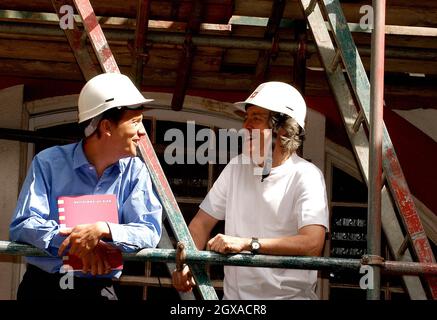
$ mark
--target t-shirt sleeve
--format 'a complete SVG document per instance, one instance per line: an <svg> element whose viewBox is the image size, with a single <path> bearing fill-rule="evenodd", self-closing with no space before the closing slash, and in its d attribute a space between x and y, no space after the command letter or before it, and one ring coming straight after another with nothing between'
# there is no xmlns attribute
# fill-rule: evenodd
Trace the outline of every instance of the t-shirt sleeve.
<svg viewBox="0 0 437 320"><path fill-rule="evenodd" d="M295 209L298 214L298 229L308 225L323 225L329 232L329 213L326 192L326 188L323 176L319 169L312 166L307 168L300 178L300 184Z"/></svg>
<svg viewBox="0 0 437 320"><path fill-rule="evenodd" d="M231 173L231 169L232 165L228 164L223 170L215 182L205 198L199 206L203 210L214 218L218 220L224 220L226 214L227 196L227 192L229 188Z"/></svg>

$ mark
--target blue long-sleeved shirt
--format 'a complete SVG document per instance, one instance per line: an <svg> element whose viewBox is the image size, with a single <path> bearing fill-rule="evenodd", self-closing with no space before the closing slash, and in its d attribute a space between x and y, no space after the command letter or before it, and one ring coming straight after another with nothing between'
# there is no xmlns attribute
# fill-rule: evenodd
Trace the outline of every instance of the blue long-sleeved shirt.
<svg viewBox="0 0 437 320"><path fill-rule="evenodd" d="M117 198L119 224L108 223L112 237L110 244L118 248L123 252L133 252L142 248L156 247L160 239L162 224L162 207L153 189L148 170L139 158L124 158L107 168L99 179L93 165L89 163L84 153L82 142L49 148L39 153L33 160L19 196L17 204L10 227L10 237L11 241L28 243L49 253L52 257L26 257L28 262L50 273L59 272L63 259L56 254L62 242L67 237L59 235L59 227L57 200L58 196L71 196L89 194L115 194Z"/></svg>

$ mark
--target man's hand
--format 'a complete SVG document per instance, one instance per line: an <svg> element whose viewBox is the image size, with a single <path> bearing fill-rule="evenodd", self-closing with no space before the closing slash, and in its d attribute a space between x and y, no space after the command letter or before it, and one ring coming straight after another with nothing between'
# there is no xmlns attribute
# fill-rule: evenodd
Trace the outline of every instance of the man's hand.
<svg viewBox="0 0 437 320"><path fill-rule="evenodd" d="M186 264L182 271L178 271L174 270L172 274L172 281L173 285L178 291L187 292L191 291L192 289L196 284L189 268Z"/></svg>
<svg viewBox="0 0 437 320"><path fill-rule="evenodd" d="M79 258L83 258L91 252L92 252L102 238L110 236L110 231L108 225L104 222L97 222L93 224L86 224L78 225L73 228L61 229L59 234L67 237L62 243L58 251L58 255L61 256L67 247L70 245L69 253L78 256Z"/></svg>
<svg viewBox="0 0 437 320"><path fill-rule="evenodd" d="M93 251L90 252L82 257L82 262L83 266L82 273L86 273L90 272L93 276L107 274L111 271L111 267L109 262L109 258L107 252L108 248L109 250L111 246L101 241L96 245Z"/></svg>
<svg viewBox="0 0 437 320"><path fill-rule="evenodd" d="M250 246L251 238L243 238L230 236L221 234L217 234L217 235L208 241L206 249L209 250L218 252L223 254L226 253L238 253L245 250L250 250Z"/></svg>

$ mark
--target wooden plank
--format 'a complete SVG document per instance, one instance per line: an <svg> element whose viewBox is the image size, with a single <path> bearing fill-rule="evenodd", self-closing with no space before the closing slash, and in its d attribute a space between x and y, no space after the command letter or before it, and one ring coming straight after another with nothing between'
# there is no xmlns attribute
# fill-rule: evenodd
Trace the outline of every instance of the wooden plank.
<svg viewBox="0 0 437 320"><path fill-rule="evenodd" d="M227 64L244 65L255 65L257 61L258 57L258 50L254 50L234 49L227 49L224 54L223 63Z"/></svg>
<svg viewBox="0 0 437 320"><path fill-rule="evenodd" d="M412 77L404 74L400 75L387 76L385 80L385 94L386 108L395 109L411 109L419 107L424 108L432 108L436 109L437 94L434 83L432 79ZM331 96L330 89L324 71L319 71L307 70L307 94L311 96Z"/></svg>
<svg viewBox="0 0 437 320"><path fill-rule="evenodd" d="M144 64L146 64L149 57L149 53L147 51L147 43L146 45L147 37L150 8L150 0L138 0L136 25L134 46L133 51L134 59L133 57L132 71L137 87L141 88L142 81L142 77Z"/></svg>
<svg viewBox="0 0 437 320"><path fill-rule="evenodd" d="M400 25L423 26L437 26L435 15L436 2L431 0L417 2L411 1L389 1L387 9L387 24ZM93 0L91 2L97 15L136 18L136 0L127 0L123 1L113 0ZM268 17L271 7L271 0L235 0L235 9L233 14L237 15L250 16ZM232 14L232 1L206 0L206 11L204 22L217 23L227 23ZM47 0L2 0L0 3L0 9L9 10L19 10L39 12L52 12L50 4ZM164 1L152 1L151 14L152 19L171 20L171 1ZM353 3L342 3L348 22L359 22L361 15L358 9L364 4L369 5L369 1L356 1ZM298 4L298 0L288 0L284 17L295 19L301 19L304 17L299 10ZM181 1L181 5L178 17L179 21L186 21L189 15L191 8L191 3L188 1Z"/></svg>
<svg viewBox="0 0 437 320"><path fill-rule="evenodd" d="M193 72L191 76L190 84L190 88L203 89L219 88L224 91L228 90L233 91L238 91L248 89L250 85L252 74L243 74L204 72L197 73ZM174 87L176 80L176 71L161 69L153 69L146 66L144 73L144 85L151 86L155 86Z"/></svg>
<svg viewBox="0 0 437 320"><path fill-rule="evenodd" d="M255 90L258 85L264 82L269 73L269 68L272 56L272 55L276 56L279 51L279 47L277 44L279 40L279 27L281 19L282 19L286 2L285 0L274 0L271 9L271 11L266 28L265 27L264 39L271 40L272 42L272 47L267 50L260 50L258 54L258 58L256 63L255 72L254 78L252 83L251 90Z"/></svg>
<svg viewBox="0 0 437 320"><path fill-rule="evenodd" d="M385 93L386 107L393 109L408 109L420 107L427 108L436 108L437 94L432 79L402 76L402 84L395 80L400 76L386 78ZM51 55L47 57L54 60L40 61L21 59L0 58L0 74L7 76L21 76L25 78L38 78L72 80L81 80L81 74L71 53L67 63L55 60ZM207 69L202 68L197 69L194 63L193 70L195 81L191 81L190 88L197 89L207 89L218 87L225 91L249 90L252 74L232 74L220 72L199 71ZM144 72L145 84L158 87L174 87L176 73L170 69L163 68L172 60L168 56L157 62L153 68L151 62ZM324 72L307 70L306 94L310 96L332 96ZM292 74L291 66L272 64L270 74L270 79L275 80L281 79L290 80L285 77L284 73ZM126 51L125 58L120 59L117 47L111 46L117 61L123 61L119 65L123 73L130 72L130 62L129 51L124 47L122 49ZM0 56L1 58L4 46L0 46ZM17 51L13 56L18 57L21 51ZM37 50L28 54L37 54ZM93 57L94 62L97 66L97 60ZM41 47L36 47L41 53ZM163 50L164 54L169 50ZM54 50L49 52L55 54Z"/></svg>
<svg viewBox="0 0 437 320"><path fill-rule="evenodd" d="M78 64L82 66L81 71L85 79L89 79L99 74L102 71L97 67L95 66L87 50L86 44L86 40L82 38L82 33L78 29L77 24L72 16L71 18L73 21L73 29L64 29L64 32L72 50L74 56ZM52 0L53 7L60 20L61 20L63 16L60 11L62 6L67 4L67 1L63 0ZM46 53L46 50L42 51Z"/></svg>
<svg viewBox="0 0 437 320"><path fill-rule="evenodd" d="M193 62L192 67L193 71L219 71L221 64L221 57L223 50L215 48L198 48L196 52L196 58ZM153 48L149 51L150 57L148 64L149 67L156 68L166 69L171 70L176 70L178 66L178 59L180 54L180 50L164 48L163 49Z"/></svg>
<svg viewBox="0 0 437 320"><path fill-rule="evenodd" d="M123 1L115 0L91 0L91 4L94 9L97 16L108 16L136 18L137 8L137 4L136 0L127 0ZM206 9L203 22L214 23L227 23L232 14L232 0L206 0ZM2 0L0 3L0 10L18 10L38 12L53 12L48 0L34 0L30 1L24 0ZM171 15L172 7L172 1L155 0L151 2L151 18L158 20L174 20ZM192 10L192 1L186 0L182 0L180 4L176 21L186 21Z"/></svg>
<svg viewBox="0 0 437 320"><path fill-rule="evenodd" d="M295 51L293 57L293 82L296 88L300 91L302 95L305 95L306 85L306 69L307 47L308 42L307 31L307 22L304 20L300 21L296 21L295 38L299 43L298 50Z"/></svg>
<svg viewBox="0 0 437 320"><path fill-rule="evenodd" d="M24 76L28 78L41 78L52 79L75 80L82 81L83 79L81 72L76 63L48 62L11 59L0 59L0 74L11 76Z"/></svg>
<svg viewBox="0 0 437 320"><path fill-rule="evenodd" d="M437 75L437 61L427 61L412 59L395 59L387 58L385 62L385 69L386 73L417 73L431 75ZM322 66L319 59L317 55L310 55L307 61L307 66L311 68L321 68ZM370 56L361 55L361 60L363 64L366 71L370 70Z"/></svg>
<svg viewBox="0 0 437 320"><path fill-rule="evenodd" d="M387 10L386 23L389 25L424 26L437 27L437 21L435 18L435 10L430 10L429 7L422 7L418 2L411 2L410 6L398 6L388 5ZM235 8L234 15L261 17L267 17L271 7L271 1L265 0L255 0L251 1L239 0L235 0ZM341 5L348 22L359 22L362 16L360 12L360 7L363 5L369 5L369 1L363 1L359 3L342 3ZM285 9L284 18L301 20L305 18L299 8L298 0L288 0Z"/></svg>
<svg viewBox="0 0 437 320"><path fill-rule="evenodd" d="M73 0L76 8L80 15L84 26L91 43L93 47L99 62L103 70L106 72L120 73L119 69L109 47L100 25L94 13L94 11L89 1L87 0Z"/></svg>
<svg viewBox="0 0 437 320"><path fill-rule="evenodd" d="M171 104L171 108L176 111L180 111L183 107L185 96L189 83L191 71L196 49L192 41L192 36L198 34L203 13L205 8L204 3L200 0L195 0L191 11L186 30L184 43L182 47L182 52L180 53L179 62L177 70L177 77Z"/></svg>
<svg viewBox="0 0 437 320"><path fill-rule="evenodd" d="M47 41L43 42L39 41L19 40L15 39L4 39L0 38L0 58L15 58L31 60L51 61L66 62L74 62L76 61L70 47L67 42L60 43L58 42Z"/></svg>
<svg viewBox="0 0 437 320"><path fill-rule="evenodd" d="M74 61L74 57L67 43L65 42L42 40L46 38L29 38L33 40L0 38L0 57L12 59L18 57L23 59L34 60L66 62ZM199 47L197 50L197 55L193 65L193 70L198 71L202 70L209 71L219 71L222 63L222 56L224 64L247 65L255 65L258 54L256 50L231 49L225 50L218 48ZM437 74L437 61L427 61L403 59L386 59L386 69L387 73L416 73ZM154 67L171 69L176 68L178 47L174 45L164 45L154 44L150 52L150 59L149 63ZM132 62L132 55L126 43L111 42L111 45L115 59L121 65L130 65ZM292 66L292 56L290 52L280 51L276 60L272 61L272 65ZM321 67L319 59L317 55L310 55L307 62L309 67ZM362 55L362 60L366 70L369 70L370 62L370 58ZM93 55L93 63L97 62Z"/></svg>
<svg viewBox="0 0 437 320"><path fill-rule="evenodd" d="M407 35L386 35L386 47L396 47L402 50L401 47L410 48L416 48L437 49L437 44L436 37L421 36ZM371 40L371 34L367 33L358 33L356 32L352 34L355 42L357 46L365 45L366 46L370 46Z"/></svg>
<svg viewBox="0 0 437 320"><path fill-rule="evenodd" d="M232 28L232 35L237 37L240 36L258 38L262 38L264 35L265 31L265 27L241 26L243 25L233 25Z"/></svg>

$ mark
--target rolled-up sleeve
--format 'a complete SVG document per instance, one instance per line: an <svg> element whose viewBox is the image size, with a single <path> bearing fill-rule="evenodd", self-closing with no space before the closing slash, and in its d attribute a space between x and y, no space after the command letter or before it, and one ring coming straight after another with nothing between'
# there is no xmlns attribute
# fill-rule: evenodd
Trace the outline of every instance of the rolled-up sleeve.
<svg viewBox="0 0 437 320"><path fill-rule="evenodd" d="M133 190L127 198L121 205L121 219L120 224L108 223L111 232L112 240L112 244L124 252L132 252L144 248L152 248L156 247L160 239L162 231L162 206L153 188L147 168L143 165L134 184Z"/></svg>

